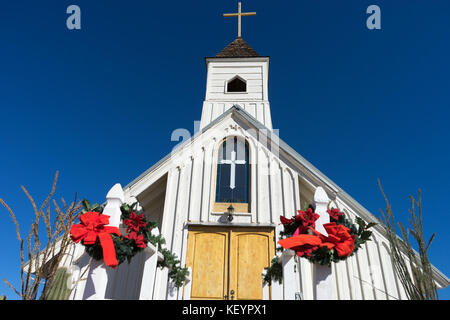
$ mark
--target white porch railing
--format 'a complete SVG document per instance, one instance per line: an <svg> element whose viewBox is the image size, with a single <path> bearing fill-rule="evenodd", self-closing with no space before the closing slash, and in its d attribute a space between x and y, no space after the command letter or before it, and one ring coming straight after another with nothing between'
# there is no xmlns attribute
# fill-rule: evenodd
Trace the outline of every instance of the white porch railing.
<svg viewBox="0 0 450 320"><path fill-rule="evenodd" d="M154 296L157 271L157 262L164 260L163 256L154 245L148 243L147 248L137 254L133 258L129 264L125 261L115 269L108 267L101 261L92 260L88 273L82 299L94 300L127 299L152 300ZM110 226L120 227L121 223L121 212L120 208L124 201L124 193L120 184L116 184L108 193L106 197L107 203L104 209L103 214L110 216ZM185 297L190 297L190 284L190 279L186 279L185 292L189 292ZM159 230L156 228L151 231L154 236L159 235Z"/></svg>

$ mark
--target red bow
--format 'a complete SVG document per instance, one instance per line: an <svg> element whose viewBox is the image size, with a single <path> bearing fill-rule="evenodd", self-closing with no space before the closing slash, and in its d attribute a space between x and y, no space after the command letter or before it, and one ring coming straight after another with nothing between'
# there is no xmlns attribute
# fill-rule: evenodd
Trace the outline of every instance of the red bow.
<svg viewBox="0 0 450 320"><path fill-rule="evenodd" d="M311 257L311 253L319 248L323 241L318 237L314 235L304 234L300 234L292 237L279 240L278 242L283 248L287 249L291 249L296 252L298 256L303 256L305 255Z"/></svg>
<svg viewBox="0 0 450 320"><path fill-rule="evenodd" d="M355 248L354 243L356 236L350 234L350 230L346 227L340 224L336 224L335 222L330 222L332 223L323 224L324 229L327 231L328 235L327 237L317 231L313 229L312 230L316 235L320 237L323 242L322 246L327 246L330 250L334 247L339 257L348 257L352 253Z"/></svg>
<svg viewBox="0 0 450 320"><path fill-rule="evenodd" d="M339 257L347 257L352 253L355 248L354 242L356 236L350 234L350 230L346 227L342 225L338 225L335 222L324 224L323 225L329 236L325 236L319 232L310 227L308 228L313 231L315 235L293 233L295 234L291 237L277 241L282 247L296 251L298 256L302 256L304 255L311 256L312 251L316 250L320 247L326 247L330 250L335 249Z"/></svg>
<svg viewBox="0 0 450 320"><path fill-rule="evenodd" d="M72 240L76 243L80 242L82 239L84 245L92 245L96 243L97 237L99 238L103 253L103 257L105 264L113 268L117 267L118 263L114 245L111 235L113 233L120 236L120 230L116 227L106 226L109 222L109 216L94 212L87 212L79 217L81 224L77 224L73 225L70 231Z"/></svg>

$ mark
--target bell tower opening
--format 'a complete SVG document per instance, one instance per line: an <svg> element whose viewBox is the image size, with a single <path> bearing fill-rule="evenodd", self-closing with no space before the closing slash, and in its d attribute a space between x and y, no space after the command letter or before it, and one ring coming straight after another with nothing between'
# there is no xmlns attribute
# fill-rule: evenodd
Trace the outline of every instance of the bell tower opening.
<svg viewBox="0 0 450 320"><path fill-rule="evenodd" d="M227 85L226 92L231 92L235 93L236 92L240 92L245 93L247 90L247 84L245 80L238 76L235 76L234 78L229 81L228 81Z"/></svg>

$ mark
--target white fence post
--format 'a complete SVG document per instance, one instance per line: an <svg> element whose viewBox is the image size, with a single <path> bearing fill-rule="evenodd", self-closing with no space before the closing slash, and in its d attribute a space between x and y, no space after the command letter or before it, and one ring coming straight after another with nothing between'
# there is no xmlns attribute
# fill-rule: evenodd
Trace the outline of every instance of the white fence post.
<svg viewBox="0 0 450 320"><path fill-rule="evenodd" d="M152 300L153 296L156 273L158 258L158 246L155 247L149 243L148 247L144 250L144 255L145 253L141 286L140 291L139 300ZM152 235L157 236L159 235L159 228L155 228L151 230Z"/></svg>
<svg viewBox="0 0 450 320"><path fill-rule="evenodd" d="M179 288L175 287L175 283L171 280L169 278L169 282L167 292L167 300L177 300L177 297L178 289Z"/></svg>
<svg viewBox="0 0 450 320"><path fill-rule="evenodd" d="M283 269L283 300L295 300L296 284L295 267L296 269L294 255L295 257L295 251L289 249L283 251L281 258L282 265Z"/></svg>
<svg viewBox="0 0 450 320"><path fill-rule="evenodd" d="M269 300L269 285L267 283L263 283L262 286L262 300ZM262 270L262 274L265 274L266 271L264 267Z"/></svg>
<svg viewBox="0 0 450 320"><path fill-rule="evenodd" d="M84 293L83 299L96 300L101 300L105 299L105 295L108 282L108 272L107 267L103 261L99 261L93 260L88 275L88 277ZM110 216L109 222L110 222L108 226L113 226L118 228L120 224L121 214L120 208L124 201L124 193L120 184L116 184L108 193L106 197L107 203L102 213Z"/></svg>
<svg viewBox="0 0 450 320"><path fill-rule="evenodd" d="M273 281L272 279L270 287L267 283L263 283L263 300L269 300L269 298L272 300L283 300L283 283L279 283L278 281ZM263 275L267 271L263 267L262 273ZM284 283L284 271L282 271L283 273L282 280ZM281 259L283 258L279 257L279 261L283 261ZM277 255L276 254L273 258L277 257Z"/></svg>
<svg viewBox="0 0 450 320"><path fill-rule="evenodd" d="M271 286L271 296L272 300L283 300L283 285L276 281L272 281ZM284 274L283 275L283 284L284 282ZM282 272L284 273L284 271Z"/></svg>
<svg viewBox="0 0 450 320"><path fill-rule="evenodd" d="M186 279L183 296L183 300L190 300L191 295L192 277L192 269L190 266L188 269L189 275Z"/></svg>
<svg viewBox="0 0 450 320"><path fill-rule="evenodd" d="M332 271L331 267L314 264L313 274L314 278L314 298L317 300L331 300L333 291ZM320 215L319 219L316 222L316 230L326 236L328 235L322 224L330 223L330 218L327 209L329 199L325 191L322 187L318 187L315 192L314 196L315 212Z"/></svg>
<svg viewBox="0 0 450 320"><path fill-rule="evenodd" d="M269 285L267 283L263 283L262 286L262 300L269 300ZM263 272L265 271L263 267Z"/></svg>

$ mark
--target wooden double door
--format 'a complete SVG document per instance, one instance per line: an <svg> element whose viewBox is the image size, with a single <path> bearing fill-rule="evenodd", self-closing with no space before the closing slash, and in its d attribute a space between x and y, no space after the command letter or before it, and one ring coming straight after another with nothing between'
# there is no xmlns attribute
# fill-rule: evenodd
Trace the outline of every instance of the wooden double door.
<svg viewBox="0 0 450 320"><path fill-rule="evenodd" d="M214 300L232 299L237 300L257 300L263 298L262 279L263 268L268 267L275 251L274 234L274 228L213 227L191 226L189 230L186 266L192 268L191 299Z"/></svg>

